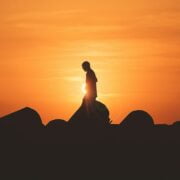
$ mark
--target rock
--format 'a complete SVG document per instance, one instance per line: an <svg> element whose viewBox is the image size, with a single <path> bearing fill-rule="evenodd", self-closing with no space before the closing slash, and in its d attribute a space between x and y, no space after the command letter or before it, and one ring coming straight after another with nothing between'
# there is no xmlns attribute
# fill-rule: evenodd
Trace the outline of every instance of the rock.
<svg viewBox="0 0 180 180"><path fill-rule="evenodd" d="M44 126L38 113L32 109L30 108L25 108L10 114L1 118L0 119L0 136L1 140L7 143L17 142L20 143L38 143L42 141L43 139L43 134L42 134Z"/></svg>
<svg viewBox="0 0 180 180"><path fill-rule="evenodd" d="M1 118L0 119L0 127L4 127L3 128L7 127L12 127L20 129L26 128L24 129L35 128L39 128L43 127L43 125L41 119L39 115L36 111L32 109L27 107L28 108L25 108L10 114Z"/></svg>
<svg viewBox="0 0 180 180"><path fill-rule="evenodd" d="M132 128L150 128L154 126L154 122L152 117L146 112L141 110L136 110L138 111L134 111L129 114L120 124L121 127Z"/></svg>
<svg viewBox="0 0 180 180"><path fill-rule="evenodd" d="M68 132L68 123L64 120L58 119L50 121L48 124L47 123L45 130L46 128L46 140L48 143L57 144L58 144L60 140L61 143L68 143L69 139L67 138L69 137L68 134L69 130Z"/></svg>
<svg viewBox="0 0 180 180"><path fill-rule="evenodd" d="M61 128L67 127L67 122L64 120L58 119L57 119L50 121L46 126L46 128L58 128L56 129Z"/></svg>
<svg viewBox="0 0 180 180"><path fill-rule="evenodd" d="M94 101L96 102L93 105L93 112L88 113L87 108L86 110L86 106L83 102L82 105L80 107L70 119L69 122L70 124L79 125L90 125L94 126L99 125L99 126L108 125L110 124L109 113L109 111L107 107L102 103L98 101Z"/></svg>

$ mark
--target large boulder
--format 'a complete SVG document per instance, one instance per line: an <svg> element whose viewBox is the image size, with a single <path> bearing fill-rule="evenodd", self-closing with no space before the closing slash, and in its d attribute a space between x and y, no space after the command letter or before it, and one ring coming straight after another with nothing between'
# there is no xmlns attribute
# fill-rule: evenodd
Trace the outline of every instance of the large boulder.
<svg viewBox="0 0 180 180"><path fill-rule="evenodd" d="M46 125L45 130L46 128L46 141L49 143L55 144L62 143L68 143L68 123L64 120L58 119L56 119L51 121Z"/></svg>
<svg viewBox="0 0 180 180"><path fill-rule="evenodd" d="M88 113L87 110L86 106L83 102L82 105L80 107L70 119L69 122L70 124L82 126L83 125L91 126L89 125L95 126L97 125L102 126L109 125L110 123L109 115L109 111L107 107L102 103L98 101L95 101L94 105L93 103L93 112Z"/></svg>
<svg viewBox="0 0 180 180"><path fill-rule="evenodd" d="M44 126L38 113L32 109L30 108L25 108L23 109L18 111L10 114L4 117L0 118L0 141L4 143L8 143L9 144L17 142L21 144L32 143L38 143L43 141L43 134Z"/></svg>
<svg viewBox="0 0 180 180"><path fill-rule="evenodd" d="M146 128L150 128L154 126L154 122L152 117L151 116L151 115L146 112L141 110L136 110L138 111L134 111L129 114L120 124L121 127L132 128L136 128L141 129Z"/></svg>
<svg viewBox="0 0 180 180"><path fill-rule="evenodd" d="M56 119L51 121L46 125L46 128L51 129L52 128L53 129L58 128L56 129L63 128L67 127L67 122L64 120L60 119Z"/></svg>
<svg viewBox="0 0 180 180"><path fill-rule="evenodd" d="M43 125L40 117L38 113L34 110L30 108L26 107L26 108L20 110L5 116L1 118L0 119L0 129L1 127L5 128L9 128L26 129L37 129L43 127Z"/></svg>

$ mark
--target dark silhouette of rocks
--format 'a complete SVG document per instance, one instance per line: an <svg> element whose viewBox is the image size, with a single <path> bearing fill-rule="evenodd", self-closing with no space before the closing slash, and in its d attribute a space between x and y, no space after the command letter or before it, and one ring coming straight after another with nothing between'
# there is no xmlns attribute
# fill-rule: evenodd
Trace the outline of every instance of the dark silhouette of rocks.
<svg viewBox="0 0 180 180"><path fill-rule="evenodd" d="M173 126L180 127L180 121L177 121L173 123Z"/></svg>
<svg viewBox="0 0 180 180"><path fill-rule="evenodd" d="M69 122L59 119L51 121L45 126L42 124L41 119L37 112L29 108L25 108L21 110L6 116L0 119L0 153L1 159L0 164L2 165L0 177L3 179L37 179L66 179L94 179L94 177L100 179L155 179L179 179L179 171L180 129L179 122L169 125L162 124L155 125L151 116L147 113L143 111L135 111L131 113L123 120L121 124L110 124L109 119L109 110L102 104L97 101L97 108L95 112L99 115L87 118L83 104ZM99 116L103 119L99 121ZM12 178L7 177L12 175ZM4 171L5 176L2 175Z"/></svg>
<svg viewBox="0 0 180 180"><path fill-rule="evenodd" d="M156 126L154 127L161 128L169 128L169 125L165 124L156 124Z"/></svg>
<svg viewBox="0 0 180 180"><path fill-rule="evenodd" d="M26 143L26 142L30 141L34 142L38 140L42 134L42 129L43 131L44 126L38 113L32 109L27 107L25 108L20 110L16 112L10 114L1 118L0 119L0 131L1 135L5 138L0 137L3 140L7 142L18 141Z"/></svg>
<svg viewBox="0 0 180 180"><path fill-rule="evenodd" d="M57 119L55 120L53 120L49 122L46 126L46 128L63 128L67 126L67 122L65 120Z"/></svg>
<svg viewBox="0 0 180 180"><path fill-rule="evenodd" d="M80 126L105 126L110 124L111 122L109 116L109 111L107 107L102 103L98 101L95 101L94 106L94 108L92 112L88 113L86 107L84 103L82 103L82 105L80 107L70 119L69 122L70 124Z"/></svg>
<svg viewBox="0 0 180 180"><path fill-rule="evenodd" d="M136 110L138 111L134 111L129 114L120 124L121 127L132 128L144 129L145 128L150 128L154 126L154 122L152 117L146 112L141 110Z"/></svg>
<svg viewBox="0 0 180 180"><path fill-rule="evenodd" d="M43 125L40 117L37 112L30 108L25 108L16 112L10 114L4 117L0 118L0 140L3 142L40 143L73 144L79 143L82 144L84 143L89 144L119 144L129 142L145 143L149 142L154 143L170 143L174 142L179 143L180 129L180 125L179 120L172 125L160 124L155 125L153 119L147 112L140 110L131 112L120 124L111 124L109 117L109 111L105 105L100 102L96 101L95 107L95 111L88 114L83 103L81 106L68 122L64 120L58 119L51 121L45 126Z"/></svg>
<svg viewBox="0 0 180 180"><path fill-rule="evenodd" d="M68 138L66 138L68 135L68 124L65 120L59 119L55 119L57 120L53 120L48 123L45 128L46 132L45 130L46 141L51 144L58 144L59 142L64 143L62 144L68 143Z"/></svg>
<svg viewBox="0 0 180 180"><path fill-rule="evenodd" d="M38 128L43 126L41 119L39 115L36 111L32 109L27 107L27 108L22 109L16 112L10 114L1 118L0 119L0 127L9 127L22 129L25 128Z"/></svg>

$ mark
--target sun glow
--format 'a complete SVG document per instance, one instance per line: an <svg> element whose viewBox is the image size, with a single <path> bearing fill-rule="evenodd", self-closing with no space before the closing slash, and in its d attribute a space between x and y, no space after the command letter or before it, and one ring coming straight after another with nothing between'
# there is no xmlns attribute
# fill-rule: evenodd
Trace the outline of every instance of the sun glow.
<svg viewBox="0 0 180 180"><path fill-rule="evenodd" d="M87 92L86 88L86 84L84 83L83 82L81 89L82 93L85 95Z"/></svg>

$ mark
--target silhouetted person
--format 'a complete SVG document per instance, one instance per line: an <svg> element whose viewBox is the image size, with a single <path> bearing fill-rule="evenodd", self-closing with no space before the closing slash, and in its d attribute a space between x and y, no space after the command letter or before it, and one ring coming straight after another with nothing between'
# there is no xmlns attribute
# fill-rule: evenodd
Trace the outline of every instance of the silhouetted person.
<svg viewBox="0 0 180 180"><path fill-rule="evenodd" d="M86 62L83 62L82 67L83 69L86 73L86 90L87 92L84 98L84 102L85 101L88 112L93 111L93 107L95 100L96 102L97 94L97 87L96 85L97 81L98 81L94 72L91 68L90 63L88 61L84 61Z"/></svg>

